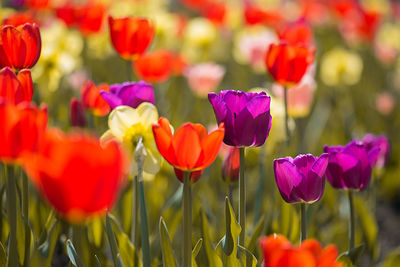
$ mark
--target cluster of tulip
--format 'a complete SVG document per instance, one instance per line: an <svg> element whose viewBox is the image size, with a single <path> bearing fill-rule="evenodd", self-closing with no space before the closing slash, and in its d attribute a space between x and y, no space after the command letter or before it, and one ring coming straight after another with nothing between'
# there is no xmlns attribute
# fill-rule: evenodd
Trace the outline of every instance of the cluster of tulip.
<svg viewBox="0 0 400 267"><path fill-rule="evenodd" d="M87 256L80 241L89 234L80 235L81 227L90 225L93 232L104 232L95 224L105 218L105 229L114 266L152 266L160 262L154 255L155 246L149 231L150 222L147 207L150 197L145 192L145 178L161 173L163 158L171 165L183 188L175 193L182 205L182 267L197 266L196 259L203 242L208 266L257 266L255 243L259 241L265 267L282 266L352 266L357 264L356 219L353 193L368 188L374 168L379 169L385 167L390 151L389 141L385 136L368 134L343 146L323 146L324 153L317 157L309 154L280 158L273 154L273 170L277 187L283 200L288 203L300 203L300 245L295 247L284 235L259 236L272 232L261 227L249 230L254 235L249 238L246 216L249 203L246 199L248 181L245 156L265 144L276 123L283 121L285 131L278 132L285 140L281 144L286 155L292 153L295 137L290 120L308 115L313 97L316 43L311 26L321 20L327 6L316 1L298 1L304 15L298 20L288 22L278 10L269 10L246 0L244 4L244 18L248 25L266 25L276 30L276 38L268 31L256 37L242 36L238 46L248 43L255 45L245 60L255 69L265 68L275 83L272 91L283 100L283 118L274 118L274 101L281 101L260 88L246 92L239 90L224 90L214 93L226 72L223 66L207 62L190 65L182 54L165 50L148 51L159 30L150 18L112 16L106 4L90 0L85 4L66 3L54 8L54 15L69 28L78 29L85 37L101 32L104 19L108 13L109 40L117 54L127 63L128 80L121 83L95 83L95 78L80 82L80 99L72 97L70 104L70 125L75 129L69 133L47 124L55 124L46 105L36 106L33 101L40 98L35 85L41 74L30 74L42 54L54 48L43 44L35 13L16 13L5 19L0 29L0 135L0 158L5 179L0 185L0 255L8 266L50 265L56 242L61 239L60 231L53 241L49 240L50 230L46 229L41 240L30 240L40 234L32 233L29 181L57 214L55 220L51 212L46 224L60 220L71 228L67 234L66 250L71 263L76 266L107 263L107 252L102 257L95 254ZM193 212L192 187L227 146L227 150L222 165L222 176L229 184L238 181L238 215L236 219L231 206L235 199L230 193L225 206L225 235L215 249L209 239L206 216L200 211L202 238L193 248ZM319 201L324 194L326 178L333 188L347 192L349 204L349 248L339 260L336 245L322 246L317 240L307 239L307 205ZM154 90L152 83L161 83L183 74L198 99L207 97L216 118L217 129L209 132L203 124L187 122L175 130L167 118L170 114L155 104L167 99L165 93ZM357 1L348 0L330 4L342 19L341 32L349 43L361 40L371 40L377 27L378 15L367 12ZM184 0L183 4L193 12L201 14L204 20L193 22L187 38L196 39L204 52L211 46L204 29L224 26L229 6L223 2ZM166 224L161 216L159 227L163 266L177 266ZM128 201L130 220L117 222L112 212L115 204ZM49 0L25 0L23 4L38 12L47 12ZM85 132L93 122L95 130L102 130L102 137ZM6 191L7 215L3 217L2 191ZM7 242L3 242L3 220L8 222ZM94 121L88 122L85 110L89 111ZM103 131L102 121L107 118L108 129ZM141 81L132 81L132 70ZM23 232L25 245L19 243ZM328 81L334 80L328 70ZM94 241L102 234L93 234ZM91 46L87 38L84 46ZM256 47L257 42L262 42L262 47ZM319 9L321 14L309 10Z"/></svg>

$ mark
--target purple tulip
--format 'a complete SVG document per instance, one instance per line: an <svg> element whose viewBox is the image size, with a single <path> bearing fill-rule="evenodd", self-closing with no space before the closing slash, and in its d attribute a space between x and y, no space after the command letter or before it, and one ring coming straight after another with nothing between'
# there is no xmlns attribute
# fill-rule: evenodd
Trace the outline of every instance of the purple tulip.
<svg viewBox="0 0 400 267"><path fill-rule="evenodd" d="M368 151L366 146L361 142L357 141L353 141L345 146L324 146L324 151L329 154L329 162L326 174L328 180L334 188L346 190L351 189L358 190L362 190L368 186L371 177L372 165L376 160L379 154L380 149L376 147Z"/></svg>
<svg viewBox="0 0 400 267"><path fill-rule="evenodd" d="M135 108L144 102L149 102L153 104L155 103L154 91L151 85L143 81L138 82L125 82L121 84L116 84L110 85L110 92L102 91L100 92L102 96L112 109L122 105L130 106L133 108Z"/></svg>
<svg viewBox="0 0 400 267"><path fill-rule="evenodd" d="M253 146L255 147L263 145L269 133L271 126L270 103L271 99L265 92L257 93L245 93L241 91L225 90L227 91L221 91L218 95L214 93L209 93L208 96L209 100L213 107L218 124L224 121L225 125L225 134L224 141L227 145L239 147L248 146Z"/></svg>
<svg viewBox="0 0 400 267"><path fill-rule="evenodd" d="M328 163L328 154L324 153L319 157L315 157L310 154L297 156L294 160L292 157L281 158L274 160L274 170L276 182L281 195L284 200L289 203L304 202L310 203L318 201L321 197L324 191L325 183L325 174Z"/></svg>
<svg viewBox="0 0 400 267"><path fill-rule="evenodd" d="M390 145L389 141L386 136L382 135L374 136L376 135L370 134L366 134L362 140L362 141L365 145L367 149L367 151L371 151L373 149L377 147L381 149L378 156L375 162L373 162L373 166L379 168L383 168L388 160L390 152Z"/></svg>

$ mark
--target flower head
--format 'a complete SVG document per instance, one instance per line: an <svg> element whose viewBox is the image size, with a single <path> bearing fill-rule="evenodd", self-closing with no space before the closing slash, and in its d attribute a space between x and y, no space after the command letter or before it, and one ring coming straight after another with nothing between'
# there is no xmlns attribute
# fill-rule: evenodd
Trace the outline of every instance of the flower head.
<svg viewBox="0 0 400 267"><path fill-rule="evenodd" d="M85 117L83 104L75 98L72 98L70 104L70 121L72 126L77 127L85 127L86 125L86 119Z"/></svg>
<svg viewBox="0 0 400 267"><path fill-rule="evenodd" d="M339 189L347 190L351 189L356 190L362 190L366 188L370 182L372 167L378 156L380 150L378 146L368 151L366 145L361 142L353 141L344 146L324 146L324 151L329 154L329 161L326 174L328 180L334 188Z"/></svg>
<svg viewBox="0 0 400 267"><path fill-rule="evenodd" d="M16 75L10 67L4 67L0 72L0 98L11 103L16 104L20 103L24 101L30 102L32 100L33 90L33 86L30 69L23 69Z"/></svg>
<svg viewBox="0 0 400 267"><path fill-rule="evenodd" d="M154 26L151 21L145 18L134 17L116 18L109 16L108 20L109 24L111 40L114 47L117 52L125 59L135 59L142 54L143 54L150 44L153 39L155 31Z"/></svg>
<svg viewBox="0 0 400 267"><path fill-rule="evenodd" d="M183 124L173 135L168 119L161 117L156 124L153 124L153 132L157 147L162 156L176 169L183 171L188 171L193 173L191 178L193 179L193 175L207 167L213 162L218 154L219 149L222 142L225 131L224 125L220 123L218 129L208 134L204 126L200 124L187 123ZM182 183L183 179L178 175Z"/></svg>
<svg viewBox="0 0 400 267"><path fill-rule="evenodd" d="M89 109L97 116L103 116L107 115L110 111L110 106L105 99L103 99L101 92L105 91L109 91L109 88L107 84L102 84L98 86L94 86L96 85L91 81L89 81L82 87L81 92L81 96L84 107L85 107Z"/></svg>
<svg viewBox="0 0 400 267"><path fill-rule="evenodd" d="M240 147L247 146L262 146L268 136L271 125L270 104L270 98L265 92L255 93L245 93L242 91L225 90L218 93L220 94L210 93L208 96L209 100L213 107L218 124L224 122L226 130L224 141L227 145Z"/></svg>
<svg viewBox="0 0 400 267"><path fill-rule="evenodd" d="M38 108L27 102L24 102L18 105L0 100L0 120L2 125L0 129L0 161L13 162L20 159L24 154L37 151L47 126L48 115L46 108Z"/></svg>
<svg viewBox="0 0 400 267"><path fill-rule="evenodd" d="M116 142L110 142L101 146L98 139L93 137L77 133L66 135L57 130L48 130L43 144L38 152L24 158L24 167L33 183L52 206L68 220L77 223L94 216L102 215L111 209L118 196L119 191L124 183L124 176L126 172L127 162L125 154Z"/></svg>
<svg viewBox="0 0 400 267"><path fill-rule="evenodd" d="M338 256L338 249L333 245L329 245L323 248L319 242L313 239L304 240L299 247L294 247L287 238L281 235L274 234L260 239L260 244L264 257L264 266L267 267L321 267L340 267L344 265L335 261Z"/></svg>
<svg viewBox="0 0 400 267"><path fill-rule="evenodd" d="M167 80L172 74L174 65L175 55L168 51L164 50L157 50L159 51L150 52L143 55L139 57L136 61L132 62L135 71L139 77L149 82L163 82Z"/></svg>
<svg viewBox="0 0 400 267"><path fill-rule="evenodd" d="M233 183L239 180L239 175L240 155L239 151L241 150L237 147L229 147L228 152L227 152L223 161L222 168L222 177L225 182L229 183Z"/></svg>
<svg viewBox="0 0 400 267"><path fill-rule="evenodd" d="M274 170L276 182L281 195L284 200L289 203L304 202L314 202L319 200L324 192L325 182L325 173L328 163L328 154L324 153L319 157L315 157L310 154L298 156L294 159L290 157L282 158L274 160Z"/></svg>
<svg viewBox="0 0 400 267"><path fill-rule="evenodd" d="M378 135L376 136L372 134L367 134L363 137L362 141L366 147L367 151L369 152L374 150L378 147L380 149L378 157L377 157L375 162L373 162L373 166L379 168L383 168L388 160L389 159L390 151L390 145L389 141L385 135Z"/></svg>
<svg viewBox="0 0 400 267"><path fill-rule="evenodd" d="M32 68L38 60L41 52L41 39L39 27L35 24L26 23L17 27L10 25L3 25L0 29L0 67L10 67L16 70L27 68Z"/></svg>
<svg viewBox="0 0 400 267"><path fill-rule="evenodd" d="M138 82L127 82L120 84L116 84L110 85L109 90L103 90L100 92L102 97L109 105L113 110L117 107L122 105L129 106L133 108L137 108L140 104L144 102L148 102L154 105L155 104L154 93L153 87L149 84L143 81Z"/></svg>
<svg viewBox="0 0 400 267"><path fill-rule="evenodd" d="M308 66L312 64L314 60L314 55L315 49L312 47L308 47L300 45L295 45L281 42L280 44L271 44L266 55L266 65L269 72L276 82L280 83L281 85L289 87L294 85L300 81L303 77L307 70Z"/></svg>
<svg viewBox="0 0 400 267"><path fill-rule="evenodd" d="M116 140L123 144L133 155L140 137L145 149L146 154L143 169L144 173L155 174L159 171L161 161L161 157L157 149L152 132L152 124L157 122L158 114L156 107L152 104L147 102L144 102L135 109L128 106L118 106L110 113L108 121L109 130L102 136L102 141L106 143L110 140ZM137 165L135 159L132 162L132 171L133 175L137 174Z"/></svg>

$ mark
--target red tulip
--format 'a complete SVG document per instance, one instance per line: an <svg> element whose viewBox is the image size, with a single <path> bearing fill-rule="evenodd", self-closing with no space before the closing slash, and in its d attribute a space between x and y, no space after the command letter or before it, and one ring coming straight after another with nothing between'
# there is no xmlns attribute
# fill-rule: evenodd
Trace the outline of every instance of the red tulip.
<svg viewBox="0 0 400 267"><path fill-rule="evenodd" d="M77 133L66 135L56 129L47 131L43 144L38 152L24 158L24 167L33 183L52 206L68 220L77 223L94 216L102 215L111 209L124 182L124 176L128 162L125 154L120 147L115 141L108 142L102 146L97 138Z"/></svg>
<svg viewBox="0 0 400 267"><path fill-rule="evenodd" d="M84 107L88 108L89 109L97 116L103 116L107 115L110 111L110 107L108 103L104 100L100 93L101 90L108 92L110 87L106 84L102 84L96 87L93 82L89 81L83 86L83 87L81 91L81 97Z"/></svg>
<svg viewBox="0 0 400 267"><path fill-rule="evenodd" d="M297 21L286 25L279 30L278 29L277 33L281 42L285 42L289 44L296 45L311 46L313 42L313 33L311 28L306 21L302 19L302 20Z"/></svg>
<svg viewBox="0 0 400 267"><path fill-rule="evenodd" d="M268 10L256 5L248 3L245 4L244 14L245 20L248 25L264 24L265 25L274 28L276 28L283 23L284 19L281 12L277 10Z"/></svg>
<svg viewBox="0 0 400 267"><path fill-rule="evenodd" d="M111 40L115 50L125 59L135 59L142 54L143 54L150 44L153 39L155 31L154 26L151 21L145 18L133 17L129 17L113 19L110 15L108 19L109 24Z"/></svg>
<svg viewBox="0 0 400 267"><path fill-rule="evenodd" d="M313 47L309 48L304 46L292 45L284 43L277 44L272 44L270 45L266 55L266 64L269 72L276 82L280 83L281 85L289 87L294 85L300 81L306 72L309 65L313 62L315 49Z"/></svg>
<svg viewBox="0 0 400 267"><path fill-rule="evenodd" d="M202 9L202 13L204 17L208 19L212 22L217 25L222 25L224 24L227 12L227 5L223 3L219 2L208 1L210 2L206 3Z"/></svg>
<svg viewBox="0 0 400 267"><path fill-rule="evenodd" d="M172 53L165 50L161 50L154 52L150 52L145 54L132 63L135 70L137 74L140 78L145 80L149 82L163 82L167 80L171 75L174 67L175 57Z"/></svg>
<svg viewBox="0 0 400 267"><path fill-rule="evenodd" d="M33 13L31 12L18 12L14 13L3 20L3 25L13 25L11 26L17 27L26 23L28 23L32 24L36 21L34 21Z"/></svg>
<svg viewBox="0 0 400 267"><path fill-rule="evenodd" d="M225 132L224 123L220 124L218 129L209 134L202 124L185 123L177 130L173 136L168 119L160 117L158 123L153 125L153 133L157 147L160 153L174 168L178 169L178 179L183 182L182 176L179 175L180 171L197 172L201 171L208 166L215 160L224 137ZM198 174L198 173L192 175L192 179Z"/></svg>
<svg viewBox="0 0 400 267"><path fill-rule="evenodd" d="M23 69L17 75L8 67L4 67L0 72L0 97L4 101L6 101L13 104L17 104L24 101L30 102L32 100L33 90L33 85L31 77L31 73L29 69Z"/></svg>
<svg viewBox="0 0 400 267"><path fill-rule="evenodd" d="M21 158L24 154L37 151L46 127L48 117L46 108L38 108L29 103L25 102L18 105L11 104L0 100L0 122L2 127L0 129L0 158L3 162L12 163Z"/></svg>
<svg viewBox="0 0 400 267"><path fill-rule="evenodd" d="M238 147L234 147L230 146L228 151L223 161L222 168L222 177L225 182L229 183L233 183L238 181L239 177L240 154L240 150Z"/></svg>
<svg viewBox="0 0 400 267"><path fill-rule="evenodd" d="M3 25L0 29L0 67L11 67L16 70L33 67L35 65L39 58L41 50L41 40L39 28L34 22L33 24L28 23L16 27L9 25Z"/></svg>

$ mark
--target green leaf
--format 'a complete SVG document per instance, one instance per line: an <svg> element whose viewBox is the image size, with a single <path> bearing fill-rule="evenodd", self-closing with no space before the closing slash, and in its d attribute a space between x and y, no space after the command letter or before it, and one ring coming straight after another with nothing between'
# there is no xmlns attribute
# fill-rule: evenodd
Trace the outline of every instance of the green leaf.
<svg viewBox="0 0 400 267"><path fill-rule="evenodd" d="M83 266L81 261L70 239L68 239L66 243L67 251L68 256L72 264L77 267L79 266Z"/></svg>
<svg viewBox="0 0 400 267"><path fill-rule="evenodd" d="M6 250L2 243L1 242L0 240L0 267L6 267L6 261L7 257Z"/></svg>
<svg viewBox="0 0 400 267"><path fill-rule="evenodd" d="M253 253L255 253L256 248L258 239L263 231L264 231L265 225L265 223L264 216L262 216L255 227L255 228L251 236L250 240L247 245L248 250Z"/></svg>
<svg viewBox="0 0 400 267"><path fill-rule="evenodd" d="M361 245L354 248L349 251L345 252L340 255L339 256L337 260L345 263L346 266L350 266L352 265L348 265L350 260L353 266L356 266L361 255L364 249L364 244L361 244Z"/></svg>
<svg viewBox="0 0 400 267"><path fill-rule="evenodd" d="M228 266L232 267L241 266L239 259L237 258L238 252L237 254L238 248L238 238L241 231L241 227L236 221L234 213L230 204L228 198L226 198L225 203L225 235L220 241L217 246L219 249L219 254L222 259L224 266Z"/></svg>
<svg viewBox="0 0 400 267"><path fill-rule="evenodd" d="M115 217L111 214L107 215L109 216L111 223L119 248L120 257L125 266L135 266L134 259L138 260L139 258L137 252L134 246L126 233L123 232L122 227L118 222ZM137 265L142 266L142 263L139 261Z"/></svg>
<svg viewBox="0 0 400 267"><path fill-rule="evenodd" d="M176 259L175 258L172 247L170 238L166 224L162 217L160 217L159 227L159 231L160 233L162 250L163 264L164 267L177 267Z"/></svg>
<svg viewBox="0 0 400 267"><path fill-rule="evenodd" d="M238 247L239 249L239 257L241 262L241 266L250 267L256 267L257 264L257 260L255 256L247 249L239 245Z"/></svg>
<svg viewBox="0 0 400 267"><path fill-rule="evenodd" d="M123 265L118 248L116 238L110 222L110 217L108 213L106 216L106 230L110 246L113 260L114 264L114 266L120 267L124 266Z"/></svg>
<svg viewBox="0 0 400 267"><path fill-rule="evenodd" d="M50 227L45 232L47 233L41 236L45 237L44 241L36 247L33 253L31 260L31 266L50 267L52 258L60 232L61 232L61 228L56 219L50 224L49 222Z"/></svg>
<svg viewBox="0 0 400 267"><path fill-rule="evenodd" d="M386 255L385 260L380 266L381 267L396 267L400 266L400 247L392 251Z"/></svg>
<svg viewBox="0 0 400 267"><path fill-rule="evenodd" d="M100 261L97 256L98 255L94 255L96 262L98 267L101 267L102 266Z"/></svg>
<svg viewBox="0 0 400 267"><path fill-rule="evenodd" d="M354 198L354 203L356 212L358 213L361 224L362 229L367 242L367 247L372 254L374 260L376 259L379 253L379 244L377 238L378 232L378 228L377 223L375 217L372 213L367 207L362 199L356 196Z"/></svg>
<svg viewBox="0 0 400 267"><path fill-rule="evenodd" d="M208 262L208 266L222 267L222 262L220 258L219 258L213 245L211 242L209 231L209 228L207 219L203 210L201 210L200 213L200 221L204 247L206 254Z"/></svg>
<svg viewBox="0 0 400 267"><path fill-rule="evenodd" d="M192 251L192 258L191 256L192 267L197 267L197 264L195 259L200 251L200 250L202 246L203 240L201 237L196 244Z"/></svg>

